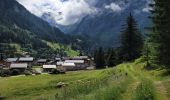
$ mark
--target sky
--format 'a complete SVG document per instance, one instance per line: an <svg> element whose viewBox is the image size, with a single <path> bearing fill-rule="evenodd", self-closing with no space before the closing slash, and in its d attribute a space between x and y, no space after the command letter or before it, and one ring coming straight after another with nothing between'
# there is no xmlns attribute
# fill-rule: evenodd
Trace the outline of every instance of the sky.
<svg viewBox="0 0 170 100"><path fill-rule="evenodd" d="M50 13L50 16L59 24L63 25L67 25L74 24L79 21L84 17L87 15L92 15L97 13L99 9L94 6L96 4L97 0L17 0L20 4L24 5L29 11L39 17L40 17L45 13ZM107 5L106 4L105 9L110 9L114 11L120 11L121 9L122 8L118 5L114 3L109 4L111 5Z"/></svg>
<svg viewBox="0 0 170 100"><path fill-rule="evenodd" d="M21 4L28 10L35 15L42 18L43 14L47 14L50 16L48 17L52 19L58 24L63 25L65 26L74 24L82 20L85 16L90 15L94 15L98 13L101 9L95 7L95 4L98 2L100 2L100 0L16 0ZM109 5L104 5L103 9L108 10L110 10L114 12L119 12L123 10L124 8L121 4L112 2L113 3L107 4ZM149 8L147 6L142 10L145 12L147 12Z"/></svg>

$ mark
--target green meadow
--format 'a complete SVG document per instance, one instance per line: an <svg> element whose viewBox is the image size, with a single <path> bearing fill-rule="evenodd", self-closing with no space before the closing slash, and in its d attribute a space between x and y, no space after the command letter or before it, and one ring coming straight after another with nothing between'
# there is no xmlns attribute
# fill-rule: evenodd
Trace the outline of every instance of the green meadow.
<svg viewBox="0 0 170 100"><path fill-rule="evenodd" d="M170 77L165 70L161 69L151 70L146 70L144 67L145 63L127 63L116 66L117 67L100 70L78 71L72 72L68 72L62 75L48 75L48 74L33 76L19 76L3 78L0 78L0 97L5 97L5 100L170 100ZM60 88L56 86L60 81L66 85Z"/></svg>

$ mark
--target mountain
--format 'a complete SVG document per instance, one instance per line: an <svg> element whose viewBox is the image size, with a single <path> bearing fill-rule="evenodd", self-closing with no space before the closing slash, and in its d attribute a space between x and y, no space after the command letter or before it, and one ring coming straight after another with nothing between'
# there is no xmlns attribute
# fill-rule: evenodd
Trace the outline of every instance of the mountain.
<svg viewBox="0 0 170 100"><path fill-rule="evenodd" d="M69 26L65 27L62 27L65 32L75 34L87 34L98 41L99 44L103 46L118 46L119 44L119 40L120 32L123 24L124 26L125 22L125 21L127 17L131 12L135 17L140 29L143 33L145 32L144 28L148 26L150 21L148 18L149 14L147 10L148 1L146 0L100 0L95 6L96 8L101 9L102 7L106 7L106 5L112 5L117 4L120 6L121 10L119 11L114 11L111 9L107 9L101 10L99 14L93 15L94 16L89 15L84 18L83 19L80 23L73 25L69 27L69 31L67 28Z"/></svg>
<svg viewBox="0 0 170 100"><path fill-rule="evenodd" d="M65 41L60 38L64 36L64 35L60 30L55 27L50 26L49 23L48 23L32 14L24 8L24 7L14 0L1 0L0 3L0 23L6 25L11 26L16 25L16 26L26 30L30 31L34 33L39 37L46 40L49 40L58 41L60 42Z"/></svg>
<svg viewBox="0 0 170 100"><path fill-rule="evenodd" d="M0 0L0 47L0 52L8 54L12 52L12 53L17 52L17 53L26 52L37 55L40 51L43 51L50 54L59 53L64 53L67 51L71 50L70 46L68 46L70 42L72 37L68 35L66 35L57 28L51 25L42 19L36 16L31 13L15 0ZM60 45L56 48L52 47L53 46L48 44ZM39 55L44 55L42 54L41 54Z"/></svg>
<svg viewBox="0 0 170 100"><path fill-rule="evenodd" d="M104 46L108 47L113 46L119 46L119 40L120 32L122 27L125 23L127 17L131 12L135 17L137 22L138 22L140 30L144 33L145 33L145 29L144 28L148 26L150 24L150 20L148 18L149 14L150 16L149 9L150 9L149 4L153 0L84 0L76 1L72 2L72 0L64 0L60 5L58 4L60 8L65 10L57 11L58 9L53 11L53 9L55 9L50 2L43 2L42 4L38 5L34 3L33 4L37 5L33 8L38 9L42 9L45 7L49 10L41 10L42 15L37 15L34 11L30 10L36 15L40 17L44 20L51 24L53 26L55 26L62 30L64 33L73 34L85 35L88 36L97 42L100 46ZM60 23L65 21L70 22L70 20L74 20L77 19L76 23L73 23L66 25ZM68 3L71 10L67 10ZM62 17L57 20L55 20L59 17ZM75 3L72 6L71 3ZM75 9L79 9L80 10L75 10ZM80 9L83 8L84 6L84 9ZM27 1L29 0L24 0Z"/></svg>

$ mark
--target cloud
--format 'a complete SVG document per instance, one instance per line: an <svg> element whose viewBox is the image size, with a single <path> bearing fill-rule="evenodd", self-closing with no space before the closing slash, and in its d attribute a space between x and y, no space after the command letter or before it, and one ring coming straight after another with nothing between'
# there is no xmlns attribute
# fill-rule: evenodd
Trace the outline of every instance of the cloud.
<svg viewBox="0 0 170 100"><path fill-rule="evenodd" d="M87 15L95 14L97 11L95 7L91 6L94 2L95 0L62 0L16 0L32 13L39 17L42 17L45 13L50 15L51 18L56 21L57 24L65 25L69 25L74 24L79 21L84 17ZM91 2L88 2L89 1Z"/></svg>
<svg viewBox="0 0 170 100"><path fill-rule="evenodd" d="M152 0L146 0L146 2L147 2L145 6L142 10L144 12L150 12L150 10L154 9L148 5L150 4L154 4L154 1Z"/></svg>
<svg viewBox="0 0 170 100"><path fill-rule="evenodd" d="M144 12L150 12L151 9L152 11L152 8L148 7L146 7L141 10Z"/></svg>
<svg viewBox="0 0 170 100"><path fill-rule="evenodd" d="M105 5L106 10L107 9L111 9L113 12L117 12L122 10L122 9L118 4L112 3L109 5Z"/></svg>

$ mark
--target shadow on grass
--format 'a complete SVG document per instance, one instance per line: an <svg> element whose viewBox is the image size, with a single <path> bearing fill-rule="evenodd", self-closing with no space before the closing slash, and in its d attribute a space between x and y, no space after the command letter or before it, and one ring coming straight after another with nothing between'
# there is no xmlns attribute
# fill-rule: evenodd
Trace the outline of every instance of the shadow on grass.
<svg viewBox="0 0 170 100"><path fill-rule="evenodd" d="M170 76L170 70L169 69L165 69L167 70L160 75L162 76Z"/></svg>
<svg viewBox="0 0 170 100"><path fill-rule="evenodd" d="M144 67L144 69L149 71L154 70L158 70L158 68L154 66L148 65Z"/></svg>

